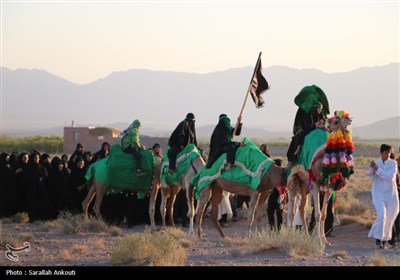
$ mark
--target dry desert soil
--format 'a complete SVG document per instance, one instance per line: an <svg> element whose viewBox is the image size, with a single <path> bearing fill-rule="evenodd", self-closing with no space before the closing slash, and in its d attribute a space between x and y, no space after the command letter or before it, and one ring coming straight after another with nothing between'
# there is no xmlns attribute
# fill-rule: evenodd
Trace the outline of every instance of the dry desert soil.
<svg viewBox="0 0 400 280"><path fill-rule="evenodd" d="M312 266L374 266L372 259L378 255L387 258L399 258L400 249L375 249L374 240L367 237L368 227L355 223L344 225L335 224L334 229L335 236L327 238L333 246L325 248L323 255L293 257L279 249L272 249L256 253L250 250L240 249L240 253L232 253L235 249L235 245L223 241L211 223L210 219L206 219L203 228L207 236L202 241L193 236L194 241L186 248L187 254L187 260L185 266ZM86 233L66 234L62 232L60 228L51 228L44 231L34 223L22 224L2 223L2 234L22 235L29 236L30 252L23 252L18 254L18 261L11 261L5 257L5 247L0 247L0 263L2 267L35 266L112 266L110 259L112 249L118 237L112 235L108 233ZM229 237L246 235L246 219L242 217L239 221L229 223L228 227L222 228ZM123 228L120 236L136 232L143 232L146 228L145 224L131 228ZM186 227L181 230L187 231Z"/></svg>

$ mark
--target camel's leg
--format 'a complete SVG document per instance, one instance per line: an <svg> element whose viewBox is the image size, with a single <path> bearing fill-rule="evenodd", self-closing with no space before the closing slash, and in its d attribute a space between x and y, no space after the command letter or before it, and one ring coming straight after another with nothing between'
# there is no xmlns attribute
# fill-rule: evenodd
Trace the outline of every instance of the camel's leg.
<svg viewBox="0 0 400 280"><path fill-rule="evenodd" d="M170 197L167 204L167 211L169 215L170 222L173 228L177 228L174 222L173 212L174 214L174 205L176 198L177 194L180 190L181 188L177 186L173 185L171 186L170 187Z"/></svg>
<svg viewBox="0 0 400 280"><path fill-rule="evenodd" d="M195 215L194 208L194 193L193 186L188 185L190 186L186 189L186 199L188 206L188 211L187 215L189 219L189 229L188 233L189 235L193 235L194 233L194 225L193 227L194 219L194 213Z"/></svg>
<svg viewBox="0 0 400 280"><path fill-rule="evenodd" d="M96 187L96 198L95 203L93 209L97 218L100 219L102 219L101 212L100 213L101 205L102 201L106 191L107 186L101 183L97 182L95 183Z"/></svg>
<svg viewBox="0 0 400 280"><path fill-rule="evenodd" d="M332 244L328 242L325 236L325 222L327 210L327 206L331 197L332 193L332 191L333 190L329 189L328 190L324 192L324 195L323 202L321 210L320 227L319 229L320 233L321 241L325 246L330 247L331 245Z"/></svg>
<svg viewBox="0 0 400 280"><path fill-rule="evenodd" d="M160 210L162 221L162 225L165 230L166 227L166 222L165 218L166 214L166 207L167 201L170 196L170 192L171 192L169 185L168 187L161 187L161 191L162 197L161 201Z"/></svg>
<svg viewBox="0 0 400 280"><path fill-rule="evenodd" d="M83 213L86 218L88 218L88 209L91 202L95 196L96 194L96 188L95 183L94 181L91 185L91 186L87 195L82 203L82 207Z"/></svg>
<svg viewBox="0 0 400 280"><path fill-rule="evenodd" d="M159 188L160 188L160 184L153 184L152 187L150 194L149 210L149 214L151 226L151 231L155 231L156 230L155 219L155 208L156 200Z"/></svg>
<svg viewBox="0 0 400 280"><path fill-rule="evenodd" d="M300 214L299 212L302 221L303 229L304 229L306 234L309 235L308 228L308 226L306 218L305 206L306 206L308 199L308 186L305 184L304 184L301 189L301 200L299 208Z"/></svg>
<svg viewBox="0 0 400 280"><path fill-rule="evenodd" d="M258 192L255 191L251 193L250 200L248 217L248 236L251 233L254 220L255 216L255 211L258 206L260 195Z"/></svg>
<svg viewBox="0 0 400 280"><path fill-rule="evenodd" d="M256 223L256 229L257 231L261 230L261 222L263 214L264 213L266 212L266 203L271 192L265 192L261 194L259 198L258 206L255 213Z"/></svg>
<svg viewBox="0 0 400 280"><path fill-rule="evenodd" d="M223 232L218 220L218 215L219 205L222 199L223 193L223 189L219 187L216 185L212 186L211 207L212 205L210 216L211 220L223 239L225 236Z"/></svg>
<svg viewBox="0 0 400 280"><path fill-rule="evenodd" d="M320 214L320 209L319 192L319 188L313 181L312 184L312 189L311 191L313 199L314 205L314 211L316 234L316 239L322 244L320 245L324 245L324 243L321 236L321 232L320 227L321 227ZM324 226L323 223L322 226Z"/></svg>
<svg viewBox="0 0 400 280"><path fill-rule="evenodd" d="M294 207L295 203L296 195L293 190L289 190L288 193L288 212L287 214L289 218L288 219L288 227L291 228L294 226L294 215L295 211Z"/></svg>
<svg viewBox="0 0 400 280"><path fill-rule="evenodd" d="M197 214L197 221L198 237L201 239L203 236L202 225L203 215L206 208L206 206L211 196L211 188L212 187L208 186L201 190L200 194L200 198L197 203L196 216Z"/></svg>

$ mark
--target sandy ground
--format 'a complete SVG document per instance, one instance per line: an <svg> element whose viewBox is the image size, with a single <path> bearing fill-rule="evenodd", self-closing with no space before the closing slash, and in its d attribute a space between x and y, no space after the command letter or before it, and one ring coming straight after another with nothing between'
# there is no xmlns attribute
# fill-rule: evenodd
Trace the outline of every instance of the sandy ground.
<svg viewBox="0 0 400 280"><path fill-rule="evenodd" d="M234 245L228 245L222 240L210 221L206 219L203 228L207 236L204 240L195 239L192 245L187 248L187 259L186 266L367 266L372 265L371 259L376 253L388 257L394 256L399 258L400 249L376 250L374 244L374 240L367 238L368 229L359 224L335 225L334 230L335 237L327 238L333 245L325 249L325 253L321 256L315 257L291 257L278 249L273 249L260 253L255 253L243 249L239 255L233 253ZM110 256L116 237L109 234L91 233L65 234L58 228L53 228L47 231L42 230L33 224L8 224L2 223L3 234L23 234L30 237L30 251L17 254L20 261L11 261L5 257L5 248L0 248L0 263L3 269L7 267L29 266L110 266ZM222 229L230 238L236 235L245 236L246 226L246 220L242 219L237 222L228 224L230 226ZM129 228L122 228L122 235L145 230L145 225ZM345 257L337 252L346 252Z"/></svg>

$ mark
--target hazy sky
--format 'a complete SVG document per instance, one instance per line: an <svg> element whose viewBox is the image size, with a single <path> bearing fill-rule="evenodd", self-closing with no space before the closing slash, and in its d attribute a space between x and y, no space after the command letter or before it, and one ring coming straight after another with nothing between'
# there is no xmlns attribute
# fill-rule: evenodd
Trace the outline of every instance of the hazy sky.
<svg viewBox="0 0 400 280"><path fill-rule="evenodd" d="M14 70L18 68L41 69L77 83L87 83L104 77L115 71L122 71L133 68L201 73L226 70L232 68L254 65L259 52L263 51L263 67L282 65L297 68L316 68L328 73L353 70L363 66L382 65L399 61L399 1L333 1L329 2L313 1L116 1L109 2L101 1L1 1L1 65Z"/></svg>

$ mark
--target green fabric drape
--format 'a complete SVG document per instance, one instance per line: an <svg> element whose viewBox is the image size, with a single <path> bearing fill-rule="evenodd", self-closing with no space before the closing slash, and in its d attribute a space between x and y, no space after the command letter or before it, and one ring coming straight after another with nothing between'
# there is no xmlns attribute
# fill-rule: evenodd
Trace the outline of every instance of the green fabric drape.
<svg viewBox="0 0 400 280"><path fill-rule="evenodd" d="M303 87L297 96L295 97L294 101L297 106L301 108L306 112L310 112L311 109L314 103L318 102L322 104L323 106L322 112L324 115L328 115L330 113L329 104L328 100L326 95L322 89L315 85L310 85L312 86L307 86Z"/></svg>
<svg viewBox="0 0 400 280"><path fill-rule="evenodd" d="M322 129L316 128L307 135L304 139L304 145L302 146L300 154L297 163L304 166L305 170L309 170L314 154L322 145L326 145L329 133L326 130Z"/></svg>
<svg viewBox="0 0 400 280"><path fill-rule="evenodd" d="M256 145L247 138L241 140L246 143L246 145L237 149L236 154L236 162L230 171L224 171L224 165L226 162L226 153L222 154L214 164L208 169L204 168L195 176L192 178L191 183L197 188L196 195L196 199L199 199L200 190L209 185L215 180L219 178L222 178L245 185L254 190L256 189L265 173L274 162L263 153L260 150Z"/></svg>
<svg viewBox="0 0 400 280"><path fill-rule="evenodd" d="M90 166L86 173L85 178L88 182L94 175L95 180L102 183L107 185L109 181L108 177L108 173L106 172L107 164L108 157L101 159L90 165Z"/></svg>
<svg viewBox="0 0 400 280"><path fill-rule="evenodd" d="M165 149L163 159L161 165L161 180L164 185L170 185L175 183L181 186L182 182L182 178L187 172L191 161L193 162L197 157L201 156L200 152L194 144L188 144L177 156L176 165L176 169L173 174L169 174L169 160L167 155L170 148L169 146Z"/></svg>
<svg viewBox="0 0 400 280"><path fill-rule="evenodd" d="M133 155L123 152L119 144L114 144L111 148L106 170L108 181L108 187L107 191L111 193L117 193L125 190L136 191L148 191L152 182L153 171L155 166L154 158L152 152L148 150L141 150L140 152L142 156L142 170L147 173L145 176L136 176L136 163Z"/></svg>

